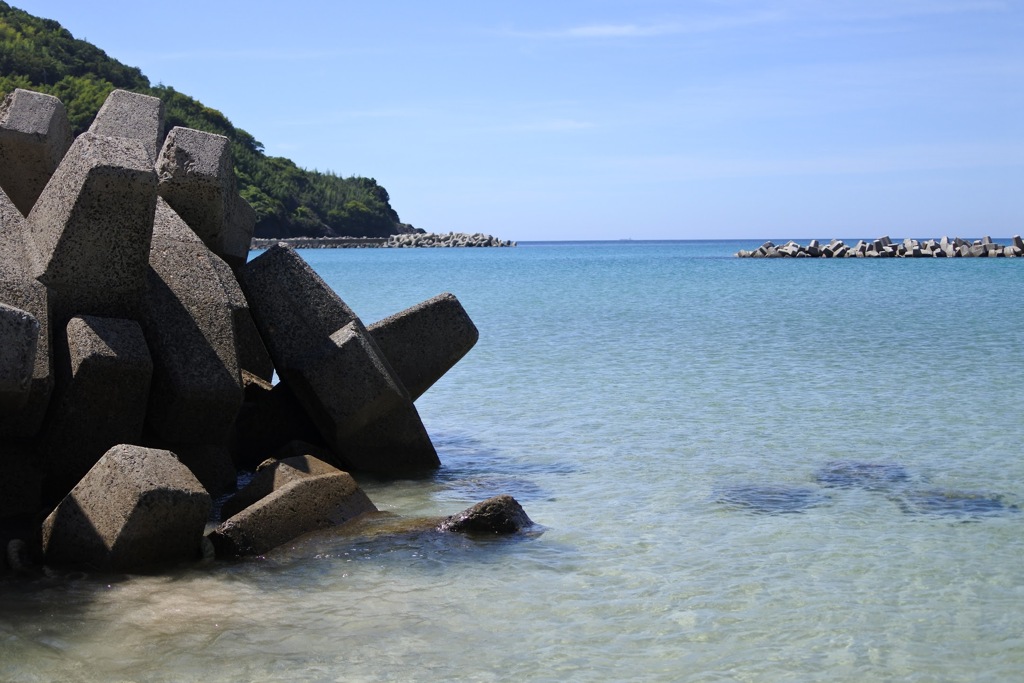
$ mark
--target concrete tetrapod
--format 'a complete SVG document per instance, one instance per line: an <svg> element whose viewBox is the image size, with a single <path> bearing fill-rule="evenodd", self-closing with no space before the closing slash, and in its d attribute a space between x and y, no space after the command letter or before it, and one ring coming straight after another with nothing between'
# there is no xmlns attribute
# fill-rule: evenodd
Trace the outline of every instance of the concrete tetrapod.
<svg viewBox="0 0 1024 683"><path fill-rule="evenodd" d="M212 251L235 268L245 265L255 223L255 214L238 195L229 141L226 137L187 128L175 127L168 133L156 163L159 180L158 192L175 210Z"/></svg>
<svg viewBox="0 0 1024 683"><path fill-rule="evenodd" d="M22 215L27 215L72 143L71 129L65 108L59 99L50 95L17 88L9 93L0 106L0 184Z"/></svg>
<svg viewBox="0 0 1024 683"><path fill-rule="evenodd" d="M39 326L30 383L26 400L19 409L10 404L0 410L0 437L30 437L38 433L45 416L53 386L50 342L50 306L51 292L45 285L30 276L27 268L28 258L25 220L6 194L0 189L0 302L33 315Z"/></svg>
<svg viewBox="0 0 1024 683"><path fill-rule="evenodd" d="M147 422L162 439L175 444L218 444L224 442L242 404L242 390L232 309L213 262L217 259L162 198L157 201L153 232L153 245L149 259L147 299L142 325L154 358L154 377Z"/></svg>
<svg viewBox="0 0 1024 683"><path fill-rule="evenodd" d="M107 97L90 126L89 132L101 135L138 140L143 145L152 167L164 137L164 106L162 101L158 98L124 90L113 90Z"/></svg>
<svg viewBox="0 0 1024 683"><path fill-rule="evenodd" d="M456 297L446 292L379 321L367 327L378 347L386 357L414 401L420 396L463 357L475 344L480 336L478 330Z"/></svg>
<svg viewBox="0 0 1024 683"><path fill-rule="evenodd" d="M368 512L375 512L376 508L350 475L307 455L268 463L261 467L250 486L238 493L224 508L233 515L208 535L218 555L227 557L262 554L305 533L338 525Z"/></svg>
<svg viewBox="0 0 1024 683"><path fill-rule="evenodd" d="M38 343L40 324L32 314L17 308L0 303L0 413L8 413L20 410L28 400Z"/></svg>
<svg viewBox="0 0 1024 683"><path fill-rule="evenodd" d="M31 275L54 291L56 298L54 323L62 327L73 315L88 314L137 320L145 289L156 197L156 175L142 144L136 140L84 133L77 138L26 219L33 266Z"/></svg>
<svg viewBox="0 0 1024 683"><path fill-rule="evenodd" d="M66 327L66 341L69 355L59 373L49 417L39 445L50 488L62 497L83 477L105 452L117 444L141 442L154 364L141 329L136 321L92 316L73 317Z"/></svg>
<svg viewBox="0 0 1024 683"><path fill-rule="evenodd" d="M203 530L212 506L210 496L185 466L169 451L119 444L108 451L44 521L42 533L43 551L47 562L63 564L88 565L101 570L125 571L158 564L198 559L200 552Z"/></svg>
<svg viewBox="0 0 1024 683"><path fill-rule="evenodd" d="M386 476L436 468L441 463L403 385L359 319L292 248L274 246L240 271L240 280L250 304L251 311L279 375L303 407L328 445L356 468ZM380 419L399 425L401 429L374 428Z"/></svg>

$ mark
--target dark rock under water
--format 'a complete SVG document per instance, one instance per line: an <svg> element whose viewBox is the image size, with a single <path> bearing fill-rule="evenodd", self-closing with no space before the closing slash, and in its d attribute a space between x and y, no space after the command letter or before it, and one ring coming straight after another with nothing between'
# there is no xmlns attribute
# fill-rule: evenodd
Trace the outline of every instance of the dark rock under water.
<svg viewBox="0 0 1024 683"><path fill-rule="evenodd" d="M808 509L831 503L831 497L815 488L810 487L781 484L768 485L760 484L740 484L718 487L712 497L716 503L757 514L801 513Z"/></svg>
<svg viewBox="0 0 1024 683"><path fill-rule="evenodd" d="M828 462L815 472L814 478L815 482L825 487L840 488L861 488L869 490L887 489L908 483L911 479L908 471L901 464L889 462L872 462L839 460Z"/></svg>
<svg viewBox="0 0 1024 683"><path fill-rule="evenodd" d="M907 492L891 498L899 507L903 513L911 515L933 515L965 519L995 516L1020 512L1020 507L1007 502L1003 496L986 492L976 492L930 490Z"/></svg>

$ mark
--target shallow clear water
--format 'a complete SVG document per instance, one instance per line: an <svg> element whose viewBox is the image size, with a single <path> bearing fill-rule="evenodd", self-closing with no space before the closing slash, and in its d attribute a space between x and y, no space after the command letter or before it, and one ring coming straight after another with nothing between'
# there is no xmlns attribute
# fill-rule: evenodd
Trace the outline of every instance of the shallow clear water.
<svg viewBox="0 0 1024 683"><path fill-rule="evenodd" d="M497 493L514 494L544 533L486 541L418 534L389 537L318 537L260 560L186 570L169 576L71 577L0 583L0 680L305 681L447 680L882 681L1007 681L1024 677L1024 460L1020 456L1024 325L1019 309L1024 260L743 260L730 257L743 243L528 244L501 250L327 250L302 253L367 323L446 290L456 293L482 332L479 344L416 404L445 464L430 481L362 482L379 508L410 517L449 514Z"/></svg>

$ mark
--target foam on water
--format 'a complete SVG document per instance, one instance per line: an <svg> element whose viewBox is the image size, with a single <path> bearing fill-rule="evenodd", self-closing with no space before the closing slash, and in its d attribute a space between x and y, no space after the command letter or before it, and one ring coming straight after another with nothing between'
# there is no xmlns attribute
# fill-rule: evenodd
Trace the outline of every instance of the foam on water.
<svg viewBox="0 0 1024 683"><path fill-rule="evenodd" d="M645 680L886 680L1001 681L1018 679L1024 669L1024 541L1022 436L1024 324L1017 309L1024 273L1020 260L810 261L736 260L737 243L530 245L500 250L348 250L303 252L323 276L368 323L448 289L457 295L482 332L477 348L416 403L445 466L434 478L387 483L365 478L364 487L382 510L407 518L450 514L497 492L512 493L543 528L541 535L490 541L412 533L394 537L325 535L258 560L184 570L169 576L49 578L0 586L0 681L223 680Z"/></svg>

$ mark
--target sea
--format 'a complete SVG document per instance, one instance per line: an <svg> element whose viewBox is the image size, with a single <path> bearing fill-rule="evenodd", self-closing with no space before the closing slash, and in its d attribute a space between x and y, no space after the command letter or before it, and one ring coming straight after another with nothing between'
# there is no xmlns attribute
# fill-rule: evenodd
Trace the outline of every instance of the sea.
<svg viewBox="0 0 1024 683"><path fill-rule="evenodd" d="M428 479L389 481L358 477L366 493L397 523L388 532L326 533L304 538L257 559L190 566L154 574L110 575L55 571L30 579L0 579L0 680L9 682L78 681L942 681L1024 681L1024 314L1024 259L738 259L735 252L758 247L758 241L524 243L501 249L352 249L300 251L324 279L368 324L445 291L456 294L480 331L479 343L416 403L444 466ZM428 532L429 522L501 493L514 495L537 526L513 537L475 537Z"/></svg>

